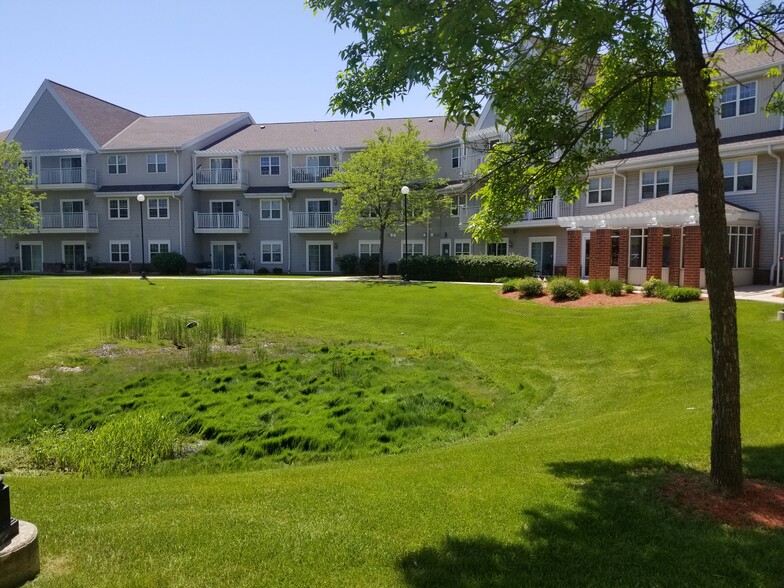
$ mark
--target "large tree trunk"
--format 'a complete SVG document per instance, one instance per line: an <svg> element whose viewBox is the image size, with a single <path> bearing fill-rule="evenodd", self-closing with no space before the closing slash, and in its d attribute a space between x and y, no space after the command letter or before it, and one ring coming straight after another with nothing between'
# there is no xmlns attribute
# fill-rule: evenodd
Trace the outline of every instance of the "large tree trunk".
<svg viewBox="0 0 784 588"><path fill-rule="evenodd" d="M664 0L663 12L670 34L676 65L689 106L695 130L699 156L698 171L698 198L703 256L710 310L713 372L712 385L713 393L711 451L711 481L717 490L730 495L739 495L743 487L740 422L740 388L736 312L729 252L724 197L723 168L719 150L719 132L716 127L714 107L706 98L709 80L705 71L706 66L691 0Z"/></svg>

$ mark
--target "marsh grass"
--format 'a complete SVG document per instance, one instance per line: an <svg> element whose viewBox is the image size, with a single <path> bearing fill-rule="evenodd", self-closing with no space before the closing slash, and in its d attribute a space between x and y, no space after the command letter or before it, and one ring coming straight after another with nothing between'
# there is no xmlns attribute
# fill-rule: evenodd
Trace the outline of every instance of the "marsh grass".
<svg viewBox="0 0 784 588"><path fill-rule="evenodd" d="M128 314L122 314L115 316L103 330L103 335L105 339L111 339L118 340L122 339L141 340L149 339L152 335L152 313L148 312L137 312Z"/></svg>

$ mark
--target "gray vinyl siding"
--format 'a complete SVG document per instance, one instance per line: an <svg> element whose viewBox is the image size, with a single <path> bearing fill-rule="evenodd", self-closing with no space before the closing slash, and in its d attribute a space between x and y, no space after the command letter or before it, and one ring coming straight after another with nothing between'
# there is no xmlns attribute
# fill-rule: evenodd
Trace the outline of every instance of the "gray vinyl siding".
<svg viewBox="0 0 784 588"><path fill-rule="evenodd" d="M145 152L125 152L108 153L100 155L99 184L108 186L123 185L168 184L178 184L178 155L175 151L162 149ZM166 173L148 173L147 160L149 154L166 154ZM123 174L109 174L108 167L109 157L115 155L125 155L127 163L127 172Z"/></svg>
<svg viewBox="0 0 784 588"><path fill-rule="evenodd" d="M43 150L69 148L94 149L93 145L66 113L49 91L45 91L31 111L28 117L13 139L21 144L24 150Z"/></svg>
<svg viewBox="0 0 784 588"><path fill-rule="evenodd" d="M274 153L261 153L245 154L242 158L242 167L248 171L248 182L250 186L258 186L262 187L269 186L285 186L289 184L289 174L288 157L285 152L278 152ZM269 157L274 156L279 157L280 161L280 175L261 175L261 170L260 161L261 157Z"/></svg>

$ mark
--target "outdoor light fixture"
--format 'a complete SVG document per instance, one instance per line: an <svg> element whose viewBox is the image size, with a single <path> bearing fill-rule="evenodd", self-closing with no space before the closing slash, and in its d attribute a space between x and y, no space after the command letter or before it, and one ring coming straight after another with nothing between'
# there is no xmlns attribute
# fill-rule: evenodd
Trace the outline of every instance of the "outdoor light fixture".
<svg viewBox="0 0 784 588"><path fill-rule="evenodd" d="M145 252L143 226L143 204L146 198L144 194L139 194L135 197L139 203L140 211L140 227L141 237L142 259L142 263L141 274L143 280L147 277L144 272L145 268Z"/></svg>

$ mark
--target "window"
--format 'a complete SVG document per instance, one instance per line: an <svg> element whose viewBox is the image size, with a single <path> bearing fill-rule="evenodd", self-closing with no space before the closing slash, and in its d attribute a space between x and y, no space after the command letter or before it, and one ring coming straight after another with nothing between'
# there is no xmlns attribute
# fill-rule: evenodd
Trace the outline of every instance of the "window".
<svg viewBox="0 0 784 588"><path fill-rule="evenodd" d="M33 162L31 157L25 157L22 159L24 167L29 171L32 171L33 167Z"/></svg>
<svg viewBox="0 0 784 588"><path fill-rule="evenodd" d="M148 218L153 219L169 219L168 198L147 198L148 206Z"/></svg>
<svg viewBox="0 0 784 588"><path fill-rule="evenodd" d="M462 210L465 213L467 210L468 194L458 194L452 196L452 200L451 213L452 216L458 216Z"/></svg>
<svg viewBox="0 0 784 588"><path fill-rule="evenodd" d="M731 264L733 269L753 269L754 234L754 227L734 226L728 227L729 237L729 247Z"/></svg>
<svg viewBox="0 0 784 588"><path fill-rule="evenodd" d="M629 267L646 267L647 261L647 229L630 229L629 248Z"/></svg>
<svg viewBox="0 0 784 588"><path fill-rule="evenodd" d="M673 100L667 100L661 115L653 124L646 123L645 128L646 133L658 131L672 128L672 124Z"/></svg>
<svg viewBox="0 0 784 588"><path fill-rule="evenodd" d="M645 199L656 198L667 195L671 193L671 174L670 169L658 169L654 170L646 170L640 172L641 183L640 194L640 199Z"/></svg>
<svg viewBox="0 0 784 588"><path fill-rule="evenodd" d="M110 262L115 263L130 262L130 241L110 241Z"/></svg>
<svg viewBox="0 0 784 588"><path fill-rule="evenodd" d="M588 196L588 205L598 205L611 204L613 201L613 176L600 176L589 179Z"/></svg>
<svg viewBox="0 0 784 588"><path fill-rule="evenodd" d="M721 96L720 116L722 119L745 115L754 113L756 109L756 81L747 83L729 86L724 89Z"/></svg>
<svg viewBox="0 0 784 588"><path fill-rule="evenodd" d="M603 141L610 142L614 137L614 130L610 125L606 123L602 123L599 128L600 137Z"/></svg>
<svg viewBox="0 0 784 588"><path fill-rule="evenodd" d="M671 248L672 240L671 233L671 229L667 228L668 229L664 229L662 239L662 268L669 268L670 266Z"/></svg>
<svg viewBox="0 0 784 588"><path fill-rule="evenodd" d="M282 241L261 241L261 263L281 264L283 263L282 254Z"/></svg>
<svg viewBox="0 0 784 588"><path fill-rule="evenodd" d="M112 155L108 157L108 172L110 175L125 174L127 173L127 155Z"/></svg>
<svg viewBox="0 0 784 588"><path fill-rule="evenodd" d="M280 220L282 217L282 200L260 200L261 220Z"/></svg>
<svg viewBox="0 0 784 588"><path fill-rule="evenodd" d="M165 173L167 170L167 161L165 153L158 153L154 154L147 154L147 173Z"/></svg>
<svg viewBox="0 0 784 588"><path fill-rule="evenodd" d="M611 260L610 267L616 267L618 266L620 246L620 231L614 229L611 234Z"/></svg>
<svg viewBox="0 0 784 588"><path fill-rule="evenodd" d="M260 159L260 171L262 176L275 175L280 175L280 156L261 156Z"/></svg>
<svg viewBox="0 0 784 588"><path fill-rule="evenodd" d="M465 255L471 255L471 240L454 240L454 256Z"/></svg>
<svg viewBox="0 0 784 588"><path fill-rule="evenodd" d="M117 220L120 219L129 219L129 199L110 199L108 202L109 219Z"/></svg>
<svg viewBox="0 0 784 588"><path fill-rule="evenodd" d="M723 162L724 178L724 188L726 193L737 192L753 192L755 188L755 158L743 159L731 160Z"/></svg>
<svg viewBox="0 0 784 588"><path fill-rule="evenodd" d="M504 256L508 255L508 240L504 240L503 242L495 243L488 243L486 247L486 254L496 256Z"/></svg>
<svg viewBox="0 0 784 588"><path fill-rule="evenodd" d="M148 242L149 255L149 259L152 260L154 256L160 253L166 253L170 252L170 241L158 241L152 240Z"/></svg>
<svg viewBox="0 0 784 588"><path fill-rule="evenodd" d="M359 241L359 256L362 257L367 256L376 255L380 254L380 241Z"/></svg>
<svg viewBox="0 0 784 588"><path fill-rule="evenodd" d="M420 240L413 241L409 240L408 245L408 256L414 257L417 256L424 256L424 241ZM401 243L401 249L404 256L406 252L405 245L405 241Z"/></svg>
<svg viewBox="0 0 784 588"><path fill-rule="evenodd" d="M460 147L456 147L451 149L451 165L452 169L460 167Z"/></svg>

